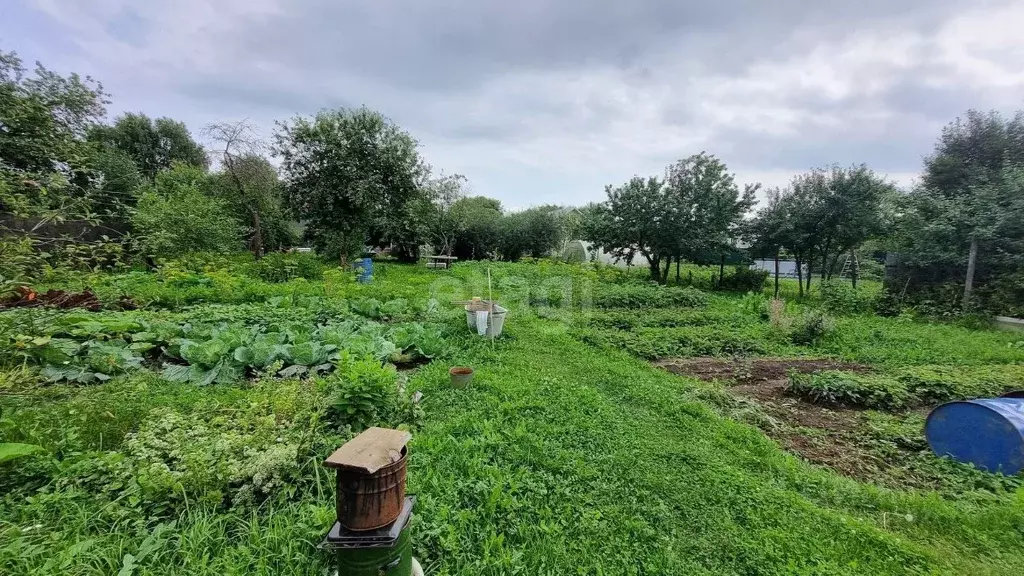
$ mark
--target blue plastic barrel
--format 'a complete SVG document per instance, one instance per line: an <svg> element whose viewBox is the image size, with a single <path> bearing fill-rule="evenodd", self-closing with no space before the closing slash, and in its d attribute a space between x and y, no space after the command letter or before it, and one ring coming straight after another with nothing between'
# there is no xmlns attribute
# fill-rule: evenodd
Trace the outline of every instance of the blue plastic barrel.
<svg viewBox="0 0 1024 576"><path fill-rule="evenodd" d="M970 463L981 469L1013 476L1024 469L1024 398L990 398L946 403L939 406L930 413L925 424L925 434L931 448L939 456L949 456L960 462Z"/></svg>
<svg viewBox="0 0 1024 576"><path fill-rule="evenodd" d="M367 283L372 280L373 264L371 258L364 258L356 260L355 265L356 269L358 272L357 281L363 283Z"/></svg>

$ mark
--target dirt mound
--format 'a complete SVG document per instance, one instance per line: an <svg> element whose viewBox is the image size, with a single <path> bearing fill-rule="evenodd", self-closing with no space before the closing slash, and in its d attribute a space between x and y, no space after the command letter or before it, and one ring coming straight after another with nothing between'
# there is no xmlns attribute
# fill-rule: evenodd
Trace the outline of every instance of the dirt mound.
<svg viewBox="0 0 1024 576"><path fill-rule="evenodd" d="M676 374L695 378L706 381L720 380L746 384L768 383L786 380L790 372L813 373L830 370L840 370L858 372L864 372L871 369L861 364L824 359L782 358L733 359L711 358L692 358L690 359L670 359L657 362L655 365Z"/></svg>

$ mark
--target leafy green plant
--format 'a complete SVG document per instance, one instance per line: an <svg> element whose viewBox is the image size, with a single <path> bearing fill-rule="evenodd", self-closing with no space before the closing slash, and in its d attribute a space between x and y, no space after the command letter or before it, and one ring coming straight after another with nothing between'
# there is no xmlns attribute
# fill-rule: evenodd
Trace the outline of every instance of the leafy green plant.
<svg viewBox="0 0 1024 576"><path fill-rule="evenodd" d="M47 253L37 249L37 241L27 236L19 238L4 236L0 238L0 298L15 296L19 288L26 286L41 275L46 267L46 259Z"/></svg>
<svg viewBox="0 0 1024 576"><path fill-rule="evenodd" d="M600 285L594 290L593 299L594 305L600 308L628 308L635 309L681 307L702 307L707 305L708 300L706 294L696 289L686 288L665 287L654 284L612 284L610 285Z"/></svg>
<svg viewBox="0 0 1024 576"><path fill-rule="evenodd" d="M406 316L407 316L411 313L412 309L409 303L406 299L400 298L398 299L390 300L380 306L379 312L381 317L392 320Z"/></svg>
<svg viewBox="0 0 1024 576"><path fill-rule="evenodd" d="M288 361L292 364L281 370L279 374L284 377L291 377L330 370L332 366L330 362L336 349L334 345L326 345L312 341L298 343L288 347Z"/></svg>
<svg viewBox="0 0 1024 576"><path fill-rule="evenodd" d="M911 396L905 385L895 378L874 374L865 375L839 371L828 371L815 374L790 374L787 392L815 403L843 406L858 406L892 410L905 407Z"/></svg>
<svg viewBox="0 0 1024 576"><path fill-rule="evenodd" d="M251 274L267 282L277 283L286 282L298 278L309 280L318 280L323 277L325 266L315 254L309 253L295 253L271 252L251 265Z"/></svg>
<svg viewBox="0 0 1024 576"><path fill-rule="evenodd" d="M735 266L731 273L724 276L718 284L718 289L729 291L747 293L761 293L769 276L769 272L765 270L755 269L745 266Z"/></svg>
<svg viewBox="0 0 1024 576"><path fill-rule="evenodd" d="M426 358L434 358L443 354L447 351L448 346L446 341L442 335L440 330L435 327L427 327L416 337L414 346L419 355Z"/></svg>
<svg viewBox="0 0 1024 576"><path fill-rule="evenodd" d="M0 464L29 456L38 452L42 451L42 447L35 445L19 443L0 443Z"/></svg>
<svg viewBox="0 0 1024 576"><path fill-rule="evenodd" d="M830 312L838 314L854 314L868 312L874 309L880 300L877 294L864 288L854 289L851 283L840 281L823 281L819 287L823 307Z"/></svg>
<svg viewBox="0 0 1024 576"><path fill-rule="evenodd" d="M378 300L374 298L363 298L349 301L350 309L355 313L367 318L373 319L377 319L381 317L381 313L382 303Z"/></svg>
<svg viewBox="0 0 1024 576"><path fill-rule="evenodd" d="M793 321L790 332L790 339L794 344L805 345L815 345L819 344L832 334L836 328L836 322L825 313L819 310L812 310L805 313Z"/></svg>
<svg viewBox="0 0 1024 576"><path fill-rule="evenodd" d="M398 407L397 373L392 365L383 366L379 360L371 356L355 357L346 354L339 364L339 370L330 376L321 380L319 384L329 395L329 415L336 424L350 426L355 430L362 430L378 422L385 421L394 416Z"/></svg>

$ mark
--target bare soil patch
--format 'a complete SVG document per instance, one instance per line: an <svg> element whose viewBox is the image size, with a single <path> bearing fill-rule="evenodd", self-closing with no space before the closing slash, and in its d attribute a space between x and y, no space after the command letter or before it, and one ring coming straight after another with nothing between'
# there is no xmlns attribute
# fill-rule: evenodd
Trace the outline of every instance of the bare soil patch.
<svg viewBox="0 0 1024 576"><path fill-rule="evenodd" d="M830 370L840 370L858 372L870 371L869 367L864 365L827 359L783 358L754 358L737 360L718 358L690 358L688 359L669 359L656 362L655 365L676 374L693 377L707 381L717 380L732 381L743 384L766 383L777 381L785 381L791 371L802 373L813 373Z"/></svg>
<svg viewBox="0 0 1024 576"><path fill-rule="evenodd" d="M779 358L749 359L693 358L658 361L655 365L673 373L703 380L732 383L727 389L733 394L753 401L779 425L764 427L765 433L790 451L813 463L830 467L845 475L866 481L877 481L887 464L865 446L859 432L863 426L861 410L842 408L831 408L813 404L785 394L789 372L814 373L829 370L864 372L871 369L865 365L826 359L783 359Z"/></svg>

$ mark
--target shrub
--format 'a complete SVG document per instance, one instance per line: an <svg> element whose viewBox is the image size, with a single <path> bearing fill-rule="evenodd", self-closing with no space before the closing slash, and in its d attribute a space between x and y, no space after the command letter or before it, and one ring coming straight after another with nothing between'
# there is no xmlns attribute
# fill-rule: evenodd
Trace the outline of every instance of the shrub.
<svg viewBox="0 0 1024 576"><path fill-rule="evenodd" d="M885 288L875 300L874 305L874 311L878 316L885 317L896 317L900 315L906 307L902 299L895 293Z"/></svg>
<svg viewBox="0 0 1024 576"><path fill-rule="evenodd" d="M223 201L205 195L196 184L186 185L170 178L165 186L143 193L132 218L132 226L139 234L143 250L150 256L161 257L173 257L196 251L227 252L240 250L242 246L242 232L239 223L228 215L228 207Z"/></svg>
<svg viewBox="0 0 1024 576"><path fill-rule="evenodd" d="M562 240L562 227L559 217L551 207L539 207L504 215L498 221L498 252L503 260L516 261L525 255L534 258L540 258L549 254L559 246Z"/></svg>
<svg viewBox="0 0 1024 576"><path fill-rule="evenodd" d="M400 405L397 384L397 373L393 365L383 366L379 360L369 356L354 360L349 355L344 355L336 372L320 381L320 385L329 396L329 417L337 426L350 426L357 431L375 424L390 423L398 414Z"/></svg>
<svg viewBox="0 0 1024 576"><path fill-rule="evenodd" d="M18 238L7 236L0 239L0 298L15 294L17 289L33 281L45 270L45 259L43 254L36 250L35 242L28 237Z"/></svg>
<svg viewBox="0 0 1024 576"><path fill-rule="evenodd" d="M813 310L805 313L793 322L790 334L790 339L794 344L803 345L816 345L820 343L830 335L835 329L835 321L829 316L823 312L818 310Z"/></svg>
<svg viewBox="0 0 1024 576"><path fill-rule="evenodd" d="M827 281L820 284L820 289L823 307L830 312L842 314L849 313L859 313L868 312L875 308L878 299L877 295L864 290L853 289L852 284L840 281Z"/></svg>
<svg viewBox="0 0 1024 576"><path fill-rule="evenodd" d="M761 293L748 292L741 298L737 304L737 308L742 311L745 315L756 316L763 320L770 319L769 307L767 298Z"/></svg>
<svg viewBox="0 0 1024 576"><path fill-rule="evenodd" d="M309 253L290 253L274 252L266 255L252 265L250 275L268 282L277 283L287 282L296 278L303 278L307 280L318 280L322 278L325 266L315 254Z"/></svg>
<svg viewBox="0 0 1024 576"><path fill-rule="evenodd" d="M630 309L681 307L702 307L707 305L708 299L706 294L696 289L686 288L665 287L653 284L602 285L597 286L593 296L594 305L600 308L632 308Z"/></svg>
<svg viewBox="0 0 1024 576"><path fill-rule="evenodd" d="M586 322L591 326L602 328L613 328L621 330L631 330L643 327L668 328L690 326L741 325L755 323L750 317L733 311L711 310L698 309L692 310L672 309L647 309L642 313L632 310L611 310L590 313Z"/></svg>
<svg viewBox="0 0 1024 576"><path fill-rule="evenodd" d="M198 503L219 507L227 503L234 506L250 504L277 493L293 491L298 469L299 437L310 425L309 413L305 412L294 422L281 422L273 416L263 413L254 406L252 411L241 411L232 419L180 413L170 408L156 408L149 412L137 431L126 436L121 452L86 452L67 459L61 464L62 472L57 484L58 489L73 487L86 490L96 498L120 501L143 507L150 514L172 514L181 506Z"/></svg>
<svg viewBox="0 0 1024 576"><path fill-rule="evenodd" d="M718 286L720 290L743 292L750 292L761 293L769 276L768 270L753 269L745 266L736 266L731 274L724 276Z"/></svg>
<svg viewBox="0 0 1024 576"><path fill-rule="evenodd" d="M852 406L887 409L898 409L906 406L911 395L906 387L896 379L881 375L863 375L846 372L832 371L815 374L791 374L787 392L815 403L838 406Z"/></svg>

